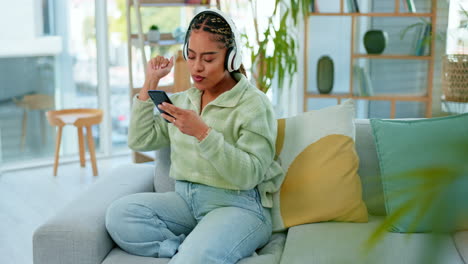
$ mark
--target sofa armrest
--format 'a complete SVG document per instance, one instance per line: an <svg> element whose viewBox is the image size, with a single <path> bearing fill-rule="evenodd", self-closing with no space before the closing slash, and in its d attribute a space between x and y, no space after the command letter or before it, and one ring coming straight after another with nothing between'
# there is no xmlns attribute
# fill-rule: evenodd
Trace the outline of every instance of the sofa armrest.
<svg viewBox="0 0 468 264"><path fill-rule="evenodd" d="M454 241L457 249L461 257L465 263L468 263L468 231L459 231L454 234Z"/></svg>
<svg viewBox="0 0 468 264"><path fill-rule="evenodd" d="M113 242L107 232L105 225L105 216L108 206L116 199L129 194L141 192L150 192L154 190L153 185L154 165L130 164L114 168L110 174L98 181L86 192L61 210L54 216L38 228L33 234L33 259L35 264L54 264L69 263L92 264L100 264L114 246Z"/></svg>
<svg viewBox="0 0 468 264"><path fill-rule="evenodd" d="M170 147L165 147L156 151L156 154L155 154L157 162L155 168L154 187L155 191L160 193L167 192L171 192L175 190L175 180L169 177L170 172L171 162L170 155L171 151Z"/></svg>

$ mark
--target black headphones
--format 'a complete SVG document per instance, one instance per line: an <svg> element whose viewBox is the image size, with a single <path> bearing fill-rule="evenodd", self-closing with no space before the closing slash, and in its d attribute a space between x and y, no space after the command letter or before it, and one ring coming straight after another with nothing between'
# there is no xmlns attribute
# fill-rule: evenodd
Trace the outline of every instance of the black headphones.
<svg viewBox="0 0 468 264"><path fill-rule="evenodd" d="M191 27L194 22L194 20L202 14L212 14L223 19L229 26L233 34L234 42L234 47L231 47L227 50L225 62L225 67L230 73L239 69L242 63L242 54L241 49L238 49L238 47L241 47L239 41L240 41L240 37L239 33L236 28L234 23L230 17L226 14L219 10L215 9L209 9L200 12L192 19L190 23L186 34L184 43L183 48L183 56L186 61L188 58L188 46L190 30Z"/></svg>

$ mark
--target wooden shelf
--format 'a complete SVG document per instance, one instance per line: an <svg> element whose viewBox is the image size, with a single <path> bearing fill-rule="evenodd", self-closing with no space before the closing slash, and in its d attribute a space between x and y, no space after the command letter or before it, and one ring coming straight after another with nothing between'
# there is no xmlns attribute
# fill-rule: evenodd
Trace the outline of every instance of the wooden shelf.
<svg viewBox="0 0 468 264"><path fill-rule="evenodd" d="M339 12L333 13L323 13L311 12L310 11L309 16L340 16L361 17L431 17L435 16L431 13L403 13L405 12L399 13L343 13Z"/></svg>
<svg viewBox="0 0 468 264"><path fill-rule="evenodd" d="M353 53L352 58L357 58L376 59L390 59L409 60L430 60L432 59L431 56L424 56L408 55L388 54L379 55L365 54L354 54Z"/></svg>
<svg viewBox="0 0 468 264"><path fill-rule="evenodd" d="M175 40L161 40L158 42L153 42L145 41L145 45L152 46L165 46L182 45L183 43L184 42L179 42L174 39Z"/></svg>
<svg viewBox="0 0 468 264"><path fill-rule="evenodd" d="M139 0L140 4L140 6L149 6L164 7L183 6L208 6L210 5L209 0L207 4L191 4L187 3L186 4L184 0ZM133 0L129 0L129 6L133 6Z"/></svg>
<svg viewBox="0 0 468 264"><path fill-rule="evenodd" d="M177 40L173 38L172 33L161 33L160 36L160 41L158 42L149 42L147 39L147 35L143 33L143 37L145 41L145 45L154 46L166 46L177 45L181 45L184 43L182 42L178 42ZM137 42L135 42L139 39L138 34L131 34L131 37L133 45L137 45Z"/></svg>
<svg viewBox="0 0 468 264"><path fill-rule="evenodd" d="M360 100L385 101L427 101L429 97L427 96L404 95L390 95L386 94L386 95L362 96L353 95L345 93L339 94L323 94L309 93L311 92L304 94L308 98L324 98L341 99L345 99L350 98Z"/></svg>
<svg viewBox="0 0 468 264"><path fill-rule="evenodd" d="M153 42L145 41L144 44L146 46L154 47L167 46L181 45L184 43L178 42L175 40L161 40L158 42ZM138 46L137 40L136 38L133 42L132 40L132 45Z"/></svg>
<svg viewBox="0 0 468 264"><path fill-rule="evenodd" d="M308 21L313 17L349 17L350 35L349 48L350 54L346 53L349 59L349 89L342 93L324 94L313 93L309 85L314 86L310 83L308 74L304 75L303 100L304 111L308 111L308 99L313 98L321 98L336 99L339 105L341 100L349 98L361 100L380 101L388 101L390 104L390 118L394 118L396 114L397 101L410 101L421 102L425 104L425 117L432 117L432 97L434 68L435 52L435 38L431 39L429 55L419 56L408 54L381 54L379 55L354 53L359 42L361 27L368 30L372 28L371 23L361 23L360 17L368 17L370 22L373 18L379 17L396 19L401 18L426 18L430 19L433 25L437 25L437 0L429 0L431 3L430 11L415 13L401 11L401 0L387 0L394 2L394 8L387 10L390 12L381 12L355 13L346 12L345 0L330 0L339 2L339 11L335 12L309 12L305 18L304 39L304 58L310 58L309 53L314 51L309 46L309 41L315 42L316 36L308 38L309 28L313 26ZM428 63L427 73L427 85L424 90L424 94L404 94L403 92L399 94L381 94L370 96L356 96L357 88L355 82L355 67L357 59L367 59L366 64L370 60L380 59L395 60L415 60ZM307 59L304 64L304 74L309 72ZM431 27L431 35L435 37L437 27ZM341 28L336 32L330 32L330 34L341 33ZM343 48L348 49L344 43Z"/></svg>

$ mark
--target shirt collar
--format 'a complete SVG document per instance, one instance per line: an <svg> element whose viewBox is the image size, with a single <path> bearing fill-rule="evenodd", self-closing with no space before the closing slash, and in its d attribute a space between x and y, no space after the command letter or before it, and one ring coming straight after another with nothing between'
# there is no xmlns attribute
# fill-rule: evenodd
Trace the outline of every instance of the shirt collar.
<svg viewBox="0 0 468 264"><path fill-rule="evenodd" d="M221 107L232 107L236 106L239 102L243 94L249 85L248 81L244 75L240 73L234 73L234 78L238 81L236 85L231 89L223 93L209 104L214 105ZM187 92L188 97L192 104L196 106L200 104L201 96L201 91L194 87L191 87Z"/></svg>

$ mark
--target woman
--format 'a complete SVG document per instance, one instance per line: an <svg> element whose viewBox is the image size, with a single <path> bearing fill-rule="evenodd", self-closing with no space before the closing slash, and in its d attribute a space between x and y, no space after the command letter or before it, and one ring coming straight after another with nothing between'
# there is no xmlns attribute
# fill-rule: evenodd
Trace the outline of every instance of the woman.
<svg viewBox="0 0 468 264"><path fill-rule="evenodd" d="M171 145L171 165L170 176L176 180L175 192L163 193L143 193L126 196L116 201L109 207L106 218L106 226L114 241L124 250L135 255L172 258L170 263L233 263L252 254L255 250L268 242L272 232L271 213L272 200L271 193L277 191L285 174L274 160L277 127L273 109L267 97L248 82L241 64L239 36L232 21L224 14L217 10L206 10L195 16L189 26L184 47L184 53L195 87L171 97L172 105L164 103L158 106L169 114L153 115L154 105L148 98L147 90L157 89L159 80L168 74L175 60L157 56L148 63L146 80L144 86L134 101L129 131L129 145L133 150L148 151Z"/></svg>

